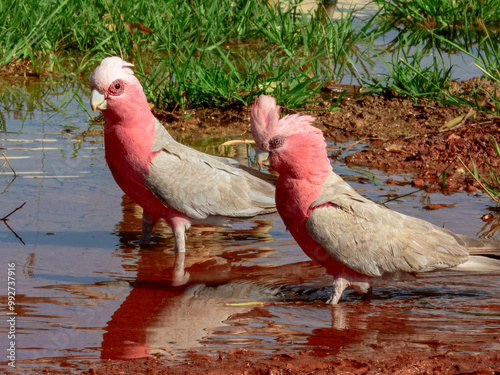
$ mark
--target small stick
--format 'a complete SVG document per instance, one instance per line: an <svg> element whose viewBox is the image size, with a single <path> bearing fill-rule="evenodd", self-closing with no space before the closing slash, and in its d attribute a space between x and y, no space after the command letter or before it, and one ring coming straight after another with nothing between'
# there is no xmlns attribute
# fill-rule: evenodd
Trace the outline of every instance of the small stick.
<svg viewBox="0 0 500 375"><path fill-rule="evenodd" d="M2 155L5 159L11 169L13 173L14 177L8 184L7 186L1 194L4 194L8 189L13 182L17 177L17 175L15 171L10 163L7 158L4 151L4 153L2 153Z"/></svg>
<svg viewBox="0 0 500 375"><path fill-rule="evenodd" d="M3 153L2 154L2 155L5 159L12 171L14 175L14 179L15 177L16 179L17 175L15 171L12 166L8 160L6 154L5 156L5 152Z"/></svg>
<svg viewBox="0 0 500 375"><path fill-rule="evenodd" d="M7 186L1 194L3 194L7 191L11 184L15 181L16 177L14 177L8 184Z"/></svg>
<svg viewBox="0 0 500 375"><path fill-rule="evenodd" d="M467 122L468 119L472 117L475 117L476 111L471 107L467 113L468 114L464 115L462 119L457 123L451 126L443 125L439 130L440 132L448 130L454 130L460 127Z"/></svg>
<svg viewBox="0 0 500 375"><path fill-rule="evenodd" d="M361 142L365 141L367 138L368 137L364 137L362 138L348 146L343 148L341 151L344 151L360 143Z"/></svg>
<svg viewBox="0 0 500 375"><path fill-rule="evenodd" d="M366 140L367 140L368 137L364 137L346 147L338 149L335 149L327 148L327 150L336 151L336 154L333 156L337 157L343 152L352 147Z"/></svg>
<svg viewBox="0 0 500 375"><path fill-rule="evenodd" d="M13 214L15 212L22 208L26 203L25 201L21 206L18 207L8 214L1 219L0 220L3 220L5 222L9 216Z"/></svg>
<svg viewBox="0 0 500 375"><path fill-rule="evenodd" d="M9 226L5 220L4 221L5 224L9 229L23 244L24 245L26 245L20 236Z"/></svg>

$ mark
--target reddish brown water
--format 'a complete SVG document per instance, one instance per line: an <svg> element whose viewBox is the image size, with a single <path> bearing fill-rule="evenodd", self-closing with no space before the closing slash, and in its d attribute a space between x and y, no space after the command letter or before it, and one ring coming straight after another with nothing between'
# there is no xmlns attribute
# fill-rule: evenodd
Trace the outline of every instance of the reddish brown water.
<svg viewBox="0 0 500 375"><path fill-rule="evenodd" d="M140 234L140 210L124 196L113 180L105 162L102 137L81 137L90 125L83 112L73 100L58 113L43 105L31 111L4 106L0 145L18 176L14 179L8 163L0 165L0 218L26 202L22 208L10 216L7 225L0 221L0 237L2 301L6 305L8 263L15 263L15 346L16 368L26 373L33 368L48 366L83 369L91 362L101 359L127 359L156 355L181 363L186 354L226 352L235 348L254 349L268 354L310 350L339 358L372 358L383 354L426 350L430 353L486 353L500 351L500 274L465 274L450 271L423 276L413 282L395 284L376 289L373 298L367 300L351 292L346 292L339 305L332 308L324 303L331 289L331 278L309 261L287 232L277 214L238 223L231 228L194 227L189 231L185 259L186 283L180 287L171 284L176 260L170 231L164 224L156 229L153 246L142 250L137 244ZM497 222L486 223L481 220L491 202L485 195L459 193L449 196L417 192L393 202L390 208L422 218L454 231L472 236L487 236L500 239ZM360 193L376 201L384 201L390 196L409 193L414 189L408 186L385 185L386 175L375 172L381 186L336 162L334 166ZM9 326L4 321L0 331L3 353L2 368L10 371L5 354L10 345ZM254 157L251 146L238 146L231 150L232 156ZM422 208L430 203L456 205L452 207L429 212ZM51 97L56 102L63 100L48 87ZM62 91L80 90L69 84ZM214 147L207 150L217 153L220 148Z"/></svg>

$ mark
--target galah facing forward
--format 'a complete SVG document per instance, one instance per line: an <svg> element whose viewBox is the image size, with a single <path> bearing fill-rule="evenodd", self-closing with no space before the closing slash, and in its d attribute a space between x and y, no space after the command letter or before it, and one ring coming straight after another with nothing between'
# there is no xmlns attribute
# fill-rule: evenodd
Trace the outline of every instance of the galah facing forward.
<svg viewBox="0 0 500 375"><path fill-rule="evenodd" d="M280 119L279 109L273 97L261 95L251 109L251 127L253 136L259 149L258 160L269 158L271 167L279 173L276 189L276 207L286 226L305 253L311 258L326 268L327 272L334 276L333 291L328 303L336 304L347 286L366 294L379 279L390 280L404 275L454 267L478 270L500 271L500 261L483 257L469 256L469 253L480 254L499 254L500 241L490 240L478 240L456 234L425 221L395 212L364 198L333 172L326 150L326 144L321 131L310 125L314 118L310 116L290 115Z"/></svg>
<svg viewBox="0 0 500 375"><path fill-rule="evenodd" d="M163 217L174 232L176 251L185 251L185 231L194 223L203 223L211 225L224 225L230 222L230 218L246 218L275 211L274 188L272 184L252 175L240 168L239 163L232 159L212 156L194 150L175 141L152 113L141 85L129 67L134 66L118 57L110 57L104 59L91 75L91 107L102 111L105 121L104 129L105 155L109 167L116 182L131 199L143 208L143 230L140 244L149 244L154 222Z"/></svg>

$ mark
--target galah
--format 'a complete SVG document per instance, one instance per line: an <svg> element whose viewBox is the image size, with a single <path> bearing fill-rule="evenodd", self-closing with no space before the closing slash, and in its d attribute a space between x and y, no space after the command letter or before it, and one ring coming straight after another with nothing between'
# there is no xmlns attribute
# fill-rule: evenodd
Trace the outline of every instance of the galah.
<svg viewBox="0 0 500 375"><path fill-rule="evenodd" d="M243 170L237 160L208 155L197 151L175 141L160 122L152 114L141 84L130 69L133 65L124 61L119 57L108 57L94 70L90 78L91 94L90 102L93 111L101 110L104 117L105 158L116 182L129 197L143 209L141 245L149 243L153 227L157 220L164 218L172 230L175 238L175 250L181 252L185 251L185 231L193 224L228 225L232 218L246 218L275 211L274 192L274 185Z"/></svg>
<svg viewBox="0 0 500 375"><path fill-rule="evenodd" d="M356 292L366 293L371 291L371 286L381 280L404 279L406 275L455 267L466 269L500 271L500 261L484 257L469 256L469 254L499 254L500 240L479 240L456 234L420 219L404 215L377 204L361 196L339 176L333 172L326 150L326 145L322 132L311 124L314 117L296 114L280 118L280 108L273 97L261 95L251 108L251 126L252 134L257 145L259 162L268 159L272 168L279 173L276 189L276 207L287 228L305 253L314 260L325 267L328 273L334 276L333 290L328 302L336 305L346 287L352 287Z"/></svg>

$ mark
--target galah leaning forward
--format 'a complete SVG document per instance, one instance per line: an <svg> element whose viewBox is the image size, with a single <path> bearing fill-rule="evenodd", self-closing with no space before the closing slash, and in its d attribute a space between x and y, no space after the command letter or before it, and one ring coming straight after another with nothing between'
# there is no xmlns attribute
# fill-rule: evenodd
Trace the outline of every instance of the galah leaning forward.
<svg viewBox="0 0 500 375"><path fill-rule="evenodd" d="M280 109L273 97L263 95L258 98L251 111L251 130L259 150L258 160L269 158L271 167L279 173L276 189L276 207L286 226L305 253L311 258L326 268L327 272L334 276L333 291L328 303L336 304L347 286L361 293L368 293L373 285L382 280L404 279L407 274L450 268L499 272L500 260L470 254L500 255L500 241L474 239L448 231L423 220L398 213L377 204L361 196L339 176L333 172L326 150L326 145L322 132L311 125L313 116L290 115L280 119Z"/></svg>
<svg viewBox="0 0 500 375"><path fill-rule="evenodd" d="M142 87L130 68L133 65L124 61L119 57L108 57L95 69L90 78L91 92L91 107L102 111L105 121L104 127L105 155L109 167L116 182L132 200L143 208L141 245L149 243L154 224L159 218L164 218L172 230L175 238L175 250L180 252L185 251L185 232L194 222L212 225L226 225L234 218L246 218L275 211L274 192L274 185L243 170L238 162L232 159L213 156L202 153L176 142L159 121L152 114Z"/></svg>

